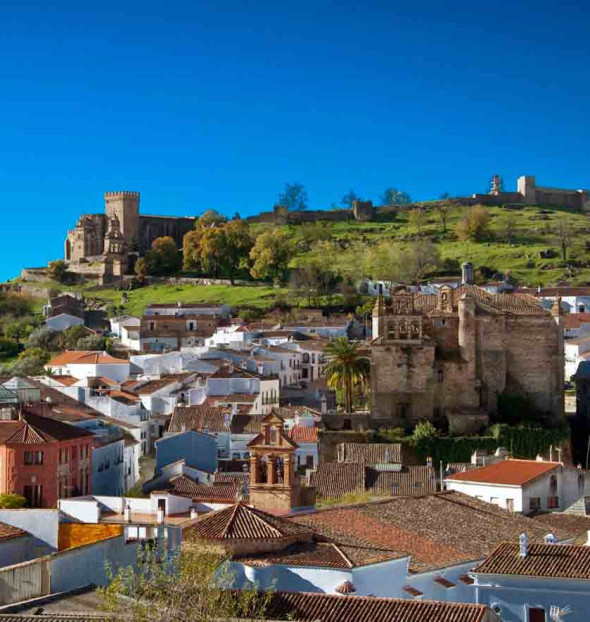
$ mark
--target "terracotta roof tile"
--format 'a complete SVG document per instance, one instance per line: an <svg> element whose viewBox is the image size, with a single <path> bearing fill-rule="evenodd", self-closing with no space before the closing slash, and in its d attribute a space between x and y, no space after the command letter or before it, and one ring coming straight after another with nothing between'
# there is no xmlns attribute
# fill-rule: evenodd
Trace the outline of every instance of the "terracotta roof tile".
<svg viewBox="0 0 590 622"><path fill-rule="evenodd" d="M310 485L316 487L318 493L323 499L332 498L339 498L350 493L365 492L365 466L361 463L349 463L321 462L318 466L316 471L312 472L310 478Z"/></svg>
<svg viewBox="0 0 590 622"><path fill-rule="evenodd" d="M65 386L71 386L79 381L79 379L72 376L66 375L51 375L51 379Z"/></svg>
<svg viewBox="0 0 590 622"><path fill-rule="evenodd" d="M176 407L170 419L169 430L170 433L178 433L193 430L201 431L207 429L211 432L230 432L231 413L229 409L204 404L202 405L183 407Z"/></svg>
<svg viewBox="0 0 590 622"><path fill-rule="evenodd" d="M264 512L242 504L236 504L230 507L207 515L203 518L186 526L183 530L183 539L188 540L195 539L224 540L247 539L280 539L302 534L309 535L310 530L305 527L271 515Z"/></svg>
<svg viewBox="0 0 590 622"><path fill-rule="evenodd" d="M411 556L410 568L413 573L445 567L452 564L483 559L502 541L511 538L516 539L524 531L532 541L542 541L548 529L535 521L457 492L445 492L430 495L407 497L396 497L383 501L323 510L310 514L293 516L289 520L306 526L340 546L364 546L402 553Z"/></svg>
<svg viewBox="0 0 590 622"><path fill-rule="evenodd" d="M379 471L370 467L366 467L366 489L372 494L378 496L401 496L422 495L436 492L437 488L435 473L432 467L424 466L411 466L402 468L400 472L388 471Z"/></svg>
<svg viewBox="0 0 590 622"><path fill-rule="evenodd" d="M415 598L417 598L423 596L423 592L412 586L408 585L405 586L401 589L406 593Z"/></svg>
<svg viewBox="0 0 590 622"><path fill-rule="evenodd" d="M401 443L340 443L337 447L338 460L341 462L365 462L370 464L383 463L402 463L402 447Z"/></svg>
<svg viewBox="0 0 590 622"><path fill-rule="evenodd" d="M318 436L318 428L309 426L295 425L288 434L290 438L297 443L317 443L319 439Z"/></svg>
<svg viewBox="0 0 590 622"><path fill-rule="evenodd" d="M456 587L456 584L449 581L443 577L437 577L432 581L438 585L445 588L446 589L451 589Z"/></svg>
<svg viewBox="0 0 590 622"><path fill-rule="evenodd" d="M102 351L65 351L47 363L47 367L58 367L63 365L74 364L96 365L99 364L124 364L129 365L129 361L113 357L107 353Z"/></svg>
<svg viewBox="0 0 590 622"><path fill-rule="evenodd" d="M580 579L590 579L590 547L586 546L551 544L529 544L527 557L520 557L518 542L505 542L498 547L488 558L472 572L479 574L495 574L555 578Z"/></svg>
<svg viewBox="0 0 590 622"><path fill-rule="evenodd" d="M352 582L348 581L345 581L345 582L335 588L336 592L343 595L347 595L352 594L356 592L356 590Z"/></svg>
<svg viewBox="0 0 590 622"><path fill-rule="evenodd" d="M203 484L185 475L180 475L170 480L166 489L173 494L189 498L197 502L206 502L211 501L233 504L237 502L242 492L242 486L240 482L226 483Z"/></svg>
<svg viewBox="0 0 590 622"><path fill-rule="evenodd" d="M303 542L292 545L285 550L259 555L237 556L233 560L249 566L262 567L273 565L306 566L348 569L355 566L334 543L314 542Z"/></svg>
<svg viewBox="0 0 590 622"><path fill-rule="evenodd" d="M185 372L187 373L169 374L157 379L151 380L134 389L138 395L147 395L152 394L172 384L178 383L182 383L195 374L195 372Z"/></svg>
<svg viewBox="0 0 590 622"><path fill-rule="evenodd" d="M590 313L568 313L563 316L563 325L565 329L575 329L579 328L582 323L590 323Z"/></svg>
<svg viewBox="0 0 590 622"><path fill-rule="evenodd" d="M278 592L271 595L264 614L270 619L287 619L304 622L402 622L483 622L490 609L483 605L467 604L401 599L394 599L359 596L344 597L340 595L334 595L307 593L292 593Z"/></svg>
<svg viewBox="0 0 590 622"><path fill-rule="evenodd" d="M453 481L481 483L488 483L521 486L535 479L560 467L560 463L530 460L518 460L508 459L483 467L469 471L448 476L446 479Z"/></svg>
<svg viewBox="0 0 590 622"><path fill-rule="evenodd" d="M29 536L29 533L17 527L0 522L0 541L3 541L23 537Z"/></svg>

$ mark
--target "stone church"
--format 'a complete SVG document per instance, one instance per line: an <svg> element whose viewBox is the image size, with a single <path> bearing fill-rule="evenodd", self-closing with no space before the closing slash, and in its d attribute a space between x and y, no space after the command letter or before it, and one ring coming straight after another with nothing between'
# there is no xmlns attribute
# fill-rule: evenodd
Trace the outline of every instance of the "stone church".
<svg viewBox="0 0 590 622"><path fill-rule="evenodd" d="M373 329L371 382L373 416L385 418L390 426L410 426L423 419L442 424L448 422L450 432L458 434L476 432L488 423L489 415L496 412L499 394L527 396L538 410L540 420L560 421L563 417L564 348L561 311L557 302L550 312L543 308L537 299L527 294L507 293L492 294L468 282L457 288L443 287L435 294L424 294L399 288L387 304L380 296L373 310Z"/></svg>
<svg viewBox="0 0 590 622"><path fill-rule="evenodd" d="M83 214L73 230L69 230L65 243L65 260L69 263L71 271L92 273L89 263L95 265L97 274L107 277L117 277L128 273L133 269L131 257L144 254L150 248L153 241L159 237L170 236L176 241L177 246L181 248L184 235L193 228L195 219L188 217L175 217L142 215L139 211L140 196L139 192L122 191L104 193L105 209L104 214Z"/></svg>

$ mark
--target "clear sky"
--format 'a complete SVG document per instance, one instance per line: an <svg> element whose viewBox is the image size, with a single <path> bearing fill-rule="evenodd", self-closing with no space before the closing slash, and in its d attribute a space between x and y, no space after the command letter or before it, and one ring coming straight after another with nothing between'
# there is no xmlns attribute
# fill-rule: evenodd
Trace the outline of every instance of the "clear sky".
<svg viewBox="0 0 590 622"><path fill-rule="evenodd" d="M0 0L0 280L15 276L22 266L38 266L62 255L64 235L82 213L102 212L104 190L140 190L142 213L195 216L208 208L245 215L271 208L285 181L299 181L308 187L311 208L330 207L351 187L362 197L375 199L391 184L419 199L437 198L442 192L463 195L485 190L493 173L503 174L507 190L514 187L519 174L535 174L540 184L575 188L589 187L590 9L587 2L499 1L492 3L434 0L297 1L237 0L103 0L99 2Z"/></svg>

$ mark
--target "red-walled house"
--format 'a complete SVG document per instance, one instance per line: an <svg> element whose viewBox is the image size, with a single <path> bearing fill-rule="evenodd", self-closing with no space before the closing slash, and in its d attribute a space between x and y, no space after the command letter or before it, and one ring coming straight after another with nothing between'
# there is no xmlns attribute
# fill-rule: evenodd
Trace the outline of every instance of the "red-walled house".
<svg viewBox="0 0 590 622"><path fill-rule="evenodd" d="M91 443L93 436L91 432L48 418L22 411L19 420L0 420L0 493L15 493L23 496L27 499L28 507L53 508L57 506L57 499L91 493L92 482Z"/></svg>

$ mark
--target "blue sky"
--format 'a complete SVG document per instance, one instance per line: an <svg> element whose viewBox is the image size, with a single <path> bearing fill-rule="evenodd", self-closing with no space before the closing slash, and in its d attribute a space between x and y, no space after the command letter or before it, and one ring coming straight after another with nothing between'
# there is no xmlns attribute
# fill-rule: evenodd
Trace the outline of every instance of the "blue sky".
<svg viewBox="0 0 590 622"><path fill-rule="evenodd" d="M245 215L271 208L285 181L298 181L307 185L312 208L330 207L351 187L362 197L375 199L390 184L408 192L416 199L436 198L444 191L459 195L485 190L491 175L502 173L507 189L514 187L519 174L535 174L540 184L568 187L589 187L589 10L583 2L494 2L365 0L276 2L231 0L60 2L0 2L0 280L15 276L22 266L37 266L62 255L64 234L83 212L102 212L104 190L140 190L142 213L196 215L208 208Z"/></svg>

